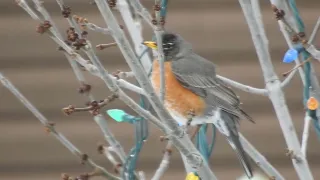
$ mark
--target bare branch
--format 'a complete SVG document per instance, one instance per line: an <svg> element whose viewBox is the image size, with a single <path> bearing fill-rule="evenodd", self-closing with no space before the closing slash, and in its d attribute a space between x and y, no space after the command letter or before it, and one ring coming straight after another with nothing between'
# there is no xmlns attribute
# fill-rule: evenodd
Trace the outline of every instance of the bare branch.
<svg viewBox="0 0 320 180"><path fill-rule="evenodd" d="M84 59L77 53L68 46L64 41L53 35L54 34L58 35L54 29L50 29L51 32L52 30L52 33L48 33L51 38L55 40L56 43L65 49L69 51L64 53L70 62L75 60L81 65L89 72L93 75L97 76L101 78L96 67L97 66L95 66L88 62L90 61ZM143 95L145 94L143 90L139 87L132 84L122 79L118 79L118 80L114 77L110 75L108 76L114 80L116 80L116 83L121 87L130 90L139 94ZM30 8L24 1L21 1L21 3L19 5L25 9L29 9L31 11L27 11L30 15L33 14L35 14ZM36 15L31 17L35 18L34 19L39 21L42 19Z"/></svg>
<svg viewBox="0 0 320 180"><path fill-rule="evenodd" d="M310 127L311 118L308 114L307 112L305 115L304 121L304 125L302 139L301 148L302 154L306 159L307 157L307 148L309 135Z"/></svg>
<svg viewBox="0 0 320 180"><path fill-rule="evenodd" d="M316 59L320 62L320 51L316 49L314 45L310 44L306 44L304 45L307 51Z"/></svg>
<svg viewBox="0 0 320 180"><path fill-rule="evenodd" d="M140 56L140 60L142 64L142 65L146 71L150 69L152 64L151 65L152 61L148 53L144 53L146 47L142 44L143 40L142 32L142 25L140 20L141 19L137 17L133 18L132 15L136 12L131 12L131 10L128 5L127 0L118 0L117 4L118 10L119 10L123 20L124 20L125 24L127 27L127 29L130 29L129 34L134 45L134 48L137 55Z"/></svg>
<svg viewBox="0 0 320 180"><path fill-rule="evenodd" d="M160 180L161 178L164 174L168 167L169 167L171 155L172 153L172 146L173 146L171 141L169 140L166 146L166 149L165 149L163 157L159 166L152 178L151 180Z"/></svg>
<svg viewBox="0 0 320 180"><path fill-rule="evenodd" d="M288 45L290 49L294 48L291 39L290 35L287 30L289 29L286 29L284 21L282 21L278 20L278 25L279 23L280 30L282 33L284 37L286 42ZM283 1L279 0L270 0L271 4L276 5L278 7L282 7L286 9L284 9L285 17L285 18L292 22L294 22L295 21L289 11L287 6ZM305 77L303 69L300 67L299 66L298 70L303 84L305 84ZM298 59L295 60L296 65L297 64L300 64L301 61L299 57ZM292 29L293 31L293 28Z"/></svg>
<svg viewBox="0 0 320 180"><path fill-rule="evenodd" d="M29 7L25 0L16 0L17 4L23 8L31 17L40 23L37 29L37 33L46 34L60 46L59 50L65 54L81 86L80 92L92 102L82 109L70 106L65 109L66 113L71 113L75 111L89 111L94 115L94 119L102 130L106 140L110 144L99 148L114 166L117 173L123 170L121 165L125 163L125 154L120 144L115 139L109 129L103 115L99 113L99 109L107 104L111 100L96 101L90 91L90 85L86 81L81 71L80 66L92 74L100 78L113 93L117 97L141 116L151 122L165 133L168 143L162 160L152 180L160 179L169 165L172 145L176 146L181 154L187 172L197 172L202 179L217 179L193 144L190 140L185 130L177 125L176 121L172 118L163 105L165 94L165 78L164 57L162 45L164 18L160 17L161 0L155 0L154 13L152 17L138 0L117 0L119 1L109 0L95 0L95 4L99 9L108 27L104 28L96 25L81 17L71 15L71 8L65 5L63 0L56 0L62 10L62 14L68 22L77 36L75 41L71 40L68 32L68 41L63 41L64 37L59 32L57 27L44 7L42 1L38 0L33 1L38 12L36 13ZM263 25L259 0L239 0L249 27L263 73L266 87L261 89L242 84L221 76L217 77L227 84L246 92L269 96L275 110L288 147L288 155L292 160L299 177L310 180L313 178L306 159L306 152L310 123L310 117L306 115L301 148L284 98L282 89L289 84L298 69L304 83L304 73L301 67L306 61L301 62L297 58L295 67L286 73L287 77L282 83L274 72L268 47L268 40ZM94 47L87 38L87 31L81 31L87 28L111 36L115 39L116 43L102 44L96 46L97 50L113 46L118 46L132 71L123 73L119 71L115 74L111 74L106 70L97 56ZM282 5L284 10L278 9L275 13L284 36L290 48L294 48L289 35L294 35L296 40L302 44L316 58L320 61L320 52L311 44L320 26L320 16L308 42L305 38L300 37L295 26L295 20L288 10L286 2L278 0L269 0L277 5ZM0 81L18 97L35 115L45 126L48 132L52 134L66 147L77 156L81 158L82 162L90 165L100 172L105 177L111 177L110 179L121 179L110 174L91 160L87 155L83 154L62 135L55 130L54 124L47 121L28 101L21 98L12 88L8 88L8 81L0 74ZM152 65L146 49L141 43L143 43L140 16L147 22L154 31L158 46L153 55L160 63L160 89L159 98L151 85L147 74L150 70ZM284 179L278 171L240 134L241 142L245 150L257 164L268 174L270 179ZM146 96L159 118L153 115L138 104L120 88L125 88ZM110 9L119 10L128 29L136 52L133 51L129 42L122 31L123 26L119 25ZM316 77L311 75L312 87L320 91L320 87ZM136 86L121 78L128 78L135 77L141 87ZM84 51L90 60L85 60L77 51ZM135 173L137 178L141 180L145 179L143 172ZM115 155L120 158L119 163ZM87 175L83 177L88 179ZM320 96L319 92L316 97Z"/></svg>
<svg viewBox="0 0 320 180"><path fill-rule="evenodd" d="M285 178L275 169L261 153L256 149L255 149L253 145L251 145L249 141L241 134L239 134L239 136L241 143L243 146L246 152L254 161L270 178L273 177L277 180L285 180Z"/></svg>
<svg viewBox="0 0 320 180"><path fill-rule="evenodd" d="M88 105L87 107L79 108L75 107L71 105L70 105L67 107L63 108L63 112L67 115L71 115L72 113L77 112L90 111L90 113L94 116L101 114L99 112L100 109L116 99L119 96L115 95L111 95L105 99L98 102L94 100L92 102L88 103Z"/></svg>
<svg viewBox="0 0 320 180"><path fill-rule="evenodd" d="M141 54L141 44L142 40L141 33L141 24L140 19L136 18L135 20L131 18L130 11L126 0L120 0L117 5L118 8L126 24L130 30L129 32L132 39L135 44L135 47L137 54ZM168 167L170 162L172 143L173 142L169 141L166 147L166 151L165 151L161 162L155 174L152 179L160 179L163 175ZM164 67L164 63L161 63L160 72L161 70L160 84L161 82L160 89L160 94L162 102L164 100L165 92L165 88ZM140 59L142 60L142 64L145 70L149 73L149 69L151 69L151 62L150 58L146 59L143 59L147 56L144 56ZM135 12L131 12L131 14L134 13L140 14L136 10ZM158 23L159 25L160 23L160 18L159 16ZM136 2L128 1L130 3L134 3ZM140 7L142 7L143 9L143 7L140 3ZM132 71L131 74L133 74ZM121 75L120 72L119 75Z"/></svg>
<svg viewBox="0 0 320 180"><path fill-rule="evenodd" d="M320 27L320 16L319 16L315 26L314 27L312 32L308 41L309 44L313 44L313 42L315 39Z"/></svg>
<svg viewBox="0 0 320 180"><path fill-rule="evenodd" d="M16 0L17 5L18 5L26 11L33 19L37 19L38 17L38 15L30 8L25 0Z"/></svg>
<svg viewBox="0 0 320 180"><path fill-rule="evenodd" d="M155 34L157 46L157 60L159 61L160 67L160 91L159 93L161 101L164 101L166 91L165 84L165 70L164 63L165 59L164 55L163 50L162 36L164 32L163 29L163 25L160 21L161 17L160 16L161 4L161 0L155 0L154 10L155 14L155 19L153 19L154 25L155 25L153 29Z"/></svg>
<svg viewBox="0 0 320 180"><path fill-rule="evenodd" d="M232 86L243 91L248 92L253 94L257 94L267 96L268 93L266 89L260 89L256 88L246 85L242 84L227 78L219 75L217 75L217 78L221 79L223 81L231 86Z"/></svg>
<svg viewBox="0 0 320 180"><path fill-rule="evenodd" d="M108 127L105 118L100 114L94 114L97 115L93 118L99 126L102 131L107 142L112 146L116 148L117 148L117 154L122 161L124 162L125 156L124 150L123 149L119 143L114 137L112 133L108 130ZM70 55L66 53L64 53L68 60L80 84L85 83L86 81L79 68L79 67ZM61 0L57 0L58 3L61 8L61 9L68 20L69 24L73 25L76 31L80 34L80 28L78 28L74 20L70 18L71 10L71 8L65 7L63 1ZM41 6L37 6L37 8L42 14L46 19L52 20L50 16L41 4ZM58 32L58 30L53 22L53 34L62 39L62 35ZM93 102L94 98L90 93L86 93L89 99ZM87 67L91 64L87 64L86 69L90 71L90 69L94 71L94 67ZM34 19L40 19L40 17L34 17ZM119 84L125 84L127 83L123 82ZM86 60L79 59L79 60L84 61ZM40 3L35 3L38 4ZM82 56L77 56L80 57Z"/></svg>
<svg viewBox="0 0 320 180"><path fill-rule="evenodd" d="M139 83L145 91L148 99L150 103L153 107L160 118L165 125L165 128L162 128L166 134L170 135L171 139L176 147L187 157L191 164L198 168L200 176L205 179L216 179L215 175L212 172L208 166L204 161L201 155L190 140L186 135L183 130L180 129L174 119L170 116L168 112L163 106L160 100L156 95L149 81L148 77L131 48L129 43L124 34L120 29L117 21L105 1L101 0L95 0L96 3L105 21L113 32L113 36L126 60L129 66L136 76ZM140 112L136 112L138 113L143 114Z"/></svg>
<svg viewBox="0 0 320 180"><path fill-rule="evenodd" d="M149 26L153 28L155 26L152 23L152 18L150 14L146 8L144 8L140 2L140 0L130 0L130 2L135 11L147 22Z"/></svg>
<svg viewBox="0 0 320 180"><path fill-rule="evenodd" d="M293 125L291 117L287 106L285 101L283 92L281 88L281 84L275 72L272 64L268 46L264 41L265 32L259 30L259 23L262 23L262 21L257 21L257 17L260 15L256 15L257 11L253 11L253 8L250 0L239 0L240 4L249 27L250 32L258 55L260 64L262 69L267 89L269 93L269 97L274 107L277 116L290 153L290 157L292 158L292 162L299 177L305 179L313 179L308 163L305 158L301 154L301 150L299 141Z"/></svg>
<svg viewBox="0 0 320 180"><path fill-rule="evenodd" d="M94 161L89 158L73 145L64 135L60 133L55 129L53 124L48 121L28 100L24 97L12 83L0 73L0 79L1 83L17 97L25 107L29 109L48 130L51 134L69 150L75 155L79 157L82 157L83 162L83 163L87 164L96 169L98 169L102 171L103 172L103 176L107 178L108 179L115 180L119 180L121 179L111 174L102 167L97 165ZM83 158L84 154L87 158Z"/></svg>

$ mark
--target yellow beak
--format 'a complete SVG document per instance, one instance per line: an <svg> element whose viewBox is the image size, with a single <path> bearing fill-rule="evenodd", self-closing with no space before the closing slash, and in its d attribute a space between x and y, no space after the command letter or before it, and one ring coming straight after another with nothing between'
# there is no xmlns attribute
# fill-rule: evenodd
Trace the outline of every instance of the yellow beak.
<svg viewBox="0 0 320 180"><path fill-rule="evenodd" d="M157 45L156 42L150 41L144 41L142 44L152 49L157 49Z"/></svg>

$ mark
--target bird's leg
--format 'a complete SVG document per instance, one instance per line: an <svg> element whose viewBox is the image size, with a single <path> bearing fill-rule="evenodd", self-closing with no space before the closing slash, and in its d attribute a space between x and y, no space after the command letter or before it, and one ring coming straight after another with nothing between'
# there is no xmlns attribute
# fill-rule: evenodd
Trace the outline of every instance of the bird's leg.
<svg viewBox="0 0 320 180"><path fill-rule="evenodd" d="M201 127L201 125L197 125L196 129L194 130L190 136L190 139L193 140L196 135L199 131Z"/></svg>
<svg viewBox="0 0 320 180"><path fill-rule="evenodd" d="M184 128L187 133L188 133L189 128L191 124L191 122L193 118L195 115L195 111L192 109L188 111L187 114L187 124L181 128ZM195 135L196 135L199 130L201 125L199 125L191 135L191 139L193 139ZM160 136L160 141L163 141L168 140L170 139L166 136Z"/></svg>
<svg viewBox="0 0 320 180"><path fill-rule="evenodd" d="M187 118L188 122L187 120L187 127L186 125L187 129L190 125L192 120L195 115L195 110L191 109L190 109L187 114Z"/></svg>
<svg viewBox="0 0 320 180"><path fill-rule="evenodd" d="M195 116L195 111L192 109L188 111L187 120L188 120L187 123L186 128L186 130L187 132L190 126L194 116ZM197 125L196 129L191 133L190 138L192 141L197 133L198 133L201 126L202 125Z"/></svg>

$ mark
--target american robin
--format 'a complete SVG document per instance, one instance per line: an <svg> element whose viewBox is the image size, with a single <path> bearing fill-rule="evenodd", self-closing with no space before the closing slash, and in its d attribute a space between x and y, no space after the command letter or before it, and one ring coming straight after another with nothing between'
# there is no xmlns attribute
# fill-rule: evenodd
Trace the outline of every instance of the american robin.
<svg viewBox="0 0 320 180"><path fill-rule="evenodd" d="M240 142L238 132L239 119L246 119L254 122L251 117L240 108L240 102L238 96L222 81L216 77L215 65L211 62L193 52L191 44L186 41L179 35L167 32L162 35L162 43L165 60L164 64L165 68L165 98L164 105L175 120L181 125L186 125L188 121L188 116L191 110L194 114L190 125L198 125L208 123L213 123L220 132L225 136L229 143L236 153L239 160L245 171L246 175L250 178L252 177L252 169L247 156ZM160 68L158 60L154 60L152 68L151 81L155 90L159 95L160 89ZM157 42L146 41L142 43L152 49L157 49Z"/></svg>

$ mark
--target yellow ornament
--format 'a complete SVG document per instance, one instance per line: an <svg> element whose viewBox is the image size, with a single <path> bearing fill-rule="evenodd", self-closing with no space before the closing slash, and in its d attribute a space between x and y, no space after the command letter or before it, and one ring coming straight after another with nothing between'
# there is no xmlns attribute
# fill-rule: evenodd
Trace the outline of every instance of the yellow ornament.
<svg viewBox="0 0 320 180"><path fill-rule="evenodd" d="M307 102L307 106L309 110L316 110L318 107L318 102L316 98L312 97L311 96Z"/></svg>
<svg viewBox="0 0 320 180"><path fill-rule="evenodd" d="M187 175L185 180L200 180L199 176L198 176L194 173L192 172Z"/></svg>

